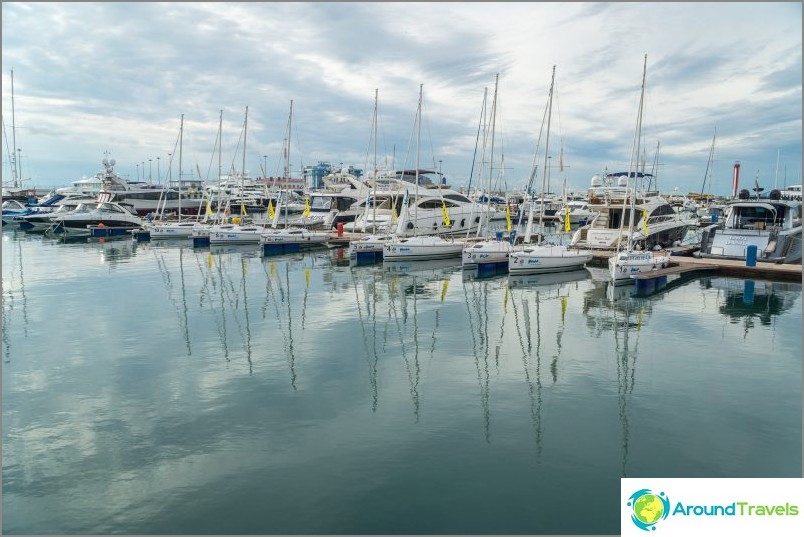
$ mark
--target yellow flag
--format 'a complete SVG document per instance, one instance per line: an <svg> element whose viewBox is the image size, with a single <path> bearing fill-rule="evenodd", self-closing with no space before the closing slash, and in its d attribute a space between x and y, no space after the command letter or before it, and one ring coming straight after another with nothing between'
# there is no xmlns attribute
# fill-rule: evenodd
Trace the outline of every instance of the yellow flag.
<svg viewBox="0 0 804 537"><path fill-rule="evenodd" d="M442 208L444 216L443 221L444 225L448 227L451 226L451 221L450 219L448 210L444 201L442 199Z"/></svg>
<svg viewBox="0 0 804 537"><path fill-rule="evenodd" d="M570 214L570 210L568 205L565 206L564 226L565 232L569 232L571 229Z"/></svg>
<svg viewBox="0 0 804 537"><path fill-rule="evenodd" d="M241 216L243 217L247 216L247 213L244 202L242 200L241 203Z"/></svg>
<svg viewBox="0 0 804 537"><path fill-rule="evenodd" d="M307 268L305 270L305 276L306 286L309 287L310 279L310 270L311 269Z"/></svg>
<svg viewBox="0 0 804 537"><path fill-rule="evenodd" d="M509 288L507 285L505 289L504 304L504 312L507 312L507 305L509 294Z"/></svg>
<svg viewBox="0 0 804 537"><path fill-rule="evenodd" d="M510 207L507 203L506 206L506 211L505 215L507 224L507 231L509 231L510 232L512 228L512 224L510 211Z"/></svg>
<svg viewBox="0 0 804 537"><path fill-rule="evenodd" d="M643 210L643 230L646 238L649 234L647 224L648 218L648 214L646 210Z"/></svg>
<svg viewBox="0 0 804 537"><path fill-rule="evenodd" d="M445 298L447 291L449 280L444 280L444 282L441 295L441 301L443 302Z"/></svg>
<svg viewBox="0 0 804 537"><path fill-rule="evenodd" d="M303 216L308 217L311 213L311 209L310 205L309 198L305 198L305 208L303 212Z"/></svg>
<svg viewBox="0 0 804 537"><path fill-rule="evenodd" d="M268 205L269 219L274 219L275 215L273 204L271 200L270 199Z"/></svg>
<svg viewBox="0 0 804 537"><path fill-rule="evenodd" d="M207 198L206 203L206 215L208 216L212 216L213 214L211 206L211 203L209 198Z"/></svg>
<svg viewBox="0 0 804 537"><path fill-rule="evenodd" d="M276 272L276 266L275 262L271 262L269 266L269 270L270 276L275 276Z"/></svg>
<svg viewBox="0 0 804 537"><path fill-rule="evenodd" d="M213 264L213 257L211 253L209 254L208 255L207 262L208 268L212 268Z"/></svg>
<svg viewBox="0 0 804 537"><path fill-rule="evenodd" d="M567 297L565 296L561 296L561 315L562 325L564 322L567 305Z"/></svg>

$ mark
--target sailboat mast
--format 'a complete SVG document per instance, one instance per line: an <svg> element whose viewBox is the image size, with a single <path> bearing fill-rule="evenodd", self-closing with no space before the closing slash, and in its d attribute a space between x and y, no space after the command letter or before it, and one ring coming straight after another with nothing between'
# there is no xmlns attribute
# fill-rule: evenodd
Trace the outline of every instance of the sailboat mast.
<svg viewBox="0 0 804 537"><path fill-rule="evenodd" d="M551 83L548 101L548 111L546 137L545 148L544 170L543 174L542 189L541 204L539 218L539 242L543 242L544 232L543 222L544 218L545 191L547 176L549 172L548 160L549 158L549 139L551 122L552 108L552 103L554 87L555 72L556 66L554 65L553 67Z"/></svg>
<svg viewBox="0 0 804 537"><path fill-rule="evenodd" d="M241 171L241 189L240 198L241 202L240 211L241 218L244 218L246 213L245 204L245 184L246 162L246 150L247 130L248 104L245 109L243 137L243 157Z"/></svg>
<svg viewBox="0 0 804 537"><path fill-rule="evenodd" d="M372 200L373 229L376 234L377 223L376 216L376 204L377 206L376 194L378 170L377 167L377 133L378 111L378 89L375 87L375 97L372 135L374 148L373 167L374 176Z"/></svg>
<svg viewBox="0 0 804 537"><path fill-rule="evenodd" d="M498 93L498 82L499 74L495 74L495 84L491 114L491 139L488 172L488 177L486 189L486 196L485 217L486 225L488 225L489 215L491 204L490 198L491 194L493 171L493 164L495 144L496 124L497 103ZM481 226L477 227L476 236L480 236Z"/></svg>
<svg viewBox="0 0 804 537"><path fill-rule="evenodd" d="M13 70L11 70L11 94L12 116L12 143L13 147L12 160L12 178L13 186L16 187L20 186L18 180L20 175L18 167L19 165L17 158L18 157L16 141L15 107L14 96L14 83Z"/></svg>
<svg viewBox="0 0 804 537"><path fill-rule="evenodd" d="M182 161L183 139L183 123L184 115L182 113L180 123L180 131L179 154L179 163L178 186L178 194L179 192L178 205L179 219L181 219L182 211L181 201L182 199Z"/></svg>
<svg viewBox="0 0 804 537"><path fill-rule="evenodd" d="M712 144L710 150L701 191L700 192L699 201L703 202L703 197L704 195L706 182L709 175L713 160L713 156L715 144L716 134L716 129L713 137ZM710 186L711 188L711 181Z"/></svg>
<svg viewBox="0 0 804 537"><path fill-rule="evenodd" d="M418 200L419 188L419 175L420 155L421 133L421 122L422 102L423 84L420 84L420 90L416 121L417 125L417 135L416 158L415 183L414 214L414 237L417 233L418 220L417 217Z"/></svg>
<svg viewBox="0 0 804 537"><path fill-rule="evenodd" d="M241 173L241 189L244 188L244 179L246 171L246 149L247 129L248 107L246 105L245 114L244 124L243 145L243 155Z"/></svg>
<svg viewBox="0 0 804 537"><path fill-rule="evenodd" d="M635 215L636 181L637 177L638 163L641 142L642 120L644 103L646 72L647 54L644 55L643 74L640 99L638 110L637 124L635 134L634 148L632 154L631 162L629 166L629 175L634 169L634 186L630 198L629 232L628 247L629 252L632 248L632 238ZM628 189L626 185L626 194Z"/></svg>
<svg viewBox="0 0 804 537"><path fill-rule="evenodd" d="M290 151L292 128L292 122L293 102L291 99L290 104L288 124L288 138L287 142L286 165L286 180L290 179L291 170L290 159ZM289 197L287 202L285 203L286 207L285 211L286 225L286 229L288 226L288 204L290 200L290 189L288 188Z"/></svg>

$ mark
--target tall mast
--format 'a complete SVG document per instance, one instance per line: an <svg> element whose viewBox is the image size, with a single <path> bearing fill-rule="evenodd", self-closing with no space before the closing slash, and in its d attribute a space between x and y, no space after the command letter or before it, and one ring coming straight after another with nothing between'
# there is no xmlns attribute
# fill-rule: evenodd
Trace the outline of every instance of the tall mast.
<svg viewBox="0 0 804 537"><path fill-rule="evenodd" d="M245 112L244 126L243 143L243 155L241 173L241 190L244 186L244 181L246 170L246 149L247 129L248 107L246 105Z"/></svg>
<svg viewBox="0 0 804 537"><path fill-rule="evenodd" d="M218 178L219 185L222 179L222 164L221 160L222 156L222 118L223 110L220 110L219 124L218 143L218 149L219 147L218 156L218 171L219 169Z"/></svg>
<svg viewBox="0 0 804 537"><path fill-rule="evenodd" d="M642 83L637 122L635 131L634 142L632 149L631 161L629 165L629 174L634 173L634 187L630 196L629 232L627 246L629 252L632 248L632 239L635 214L636 180L641 140L642 120L644 101L646 73L647 53L644 57ZM626 183L626 197L623 202L628 198L628 180ZM618 252L619 250L620 240L618 240Z"/></svg>
<svg viewBox="0 0 804 537"><path fill-rule="evenodd" d="M13 186L16 187L20 186L18 183L18 179L20 175L18 167L19 165L17 158L18 157L16 141L15 107L14 102L14 95L13 70L11 70L11 92L12 114L12 142L13 146L12 151L12 176Z"/></svg>
<svg viewBox="0 0 804 537"><path fill-rule="evenodd" d="M291 143L292 123L293 101L292 99L290 102L290 107L288 123L288 138L287 142L286 165L286 180L290 179L291 168L290 163L290 147ZM288 204L286 201L286 229L288 226Z"/></svg>
<svg viewBox="0 0 804 537"><path fill-rule="evenodd" d="M712 144L710 150L703 182L702 187L700 192L699 201L703 204L706 181L710 173L710 169L713 163L713 158L716 136L716 129L713 137ZM710 182L710 189L711 187L711 180Z"/></svg>
<svg viewBox="0 0 804 537"><path fill-rule="evenodd" d="M548 162L549 144L549 138L551 122L552 106L556 65L553 66L551 83L548 101L548 112L546 138L545 149L545 154L541 202L539 218L539 243L543 242L544 236L544 230L543 223L544 215L545 193L546 181L549 170Z"/></svg>
<svg viewBox="0 0 804 537"><path fill-rule="evenodd" d="M417 113L417 135L416 158L415 183L414 222L414 235L416 235L418 223L417 216L419 185L420 146L421 142L421 122L422 100L423 84L420 84L420 92Z"/></svg>
<svg viewBox="0 0 804 537"><path fill-rule="evenodd" d="M178 191L179 195L178 204L179 219L181 219L182 209L181 205L182 195L182 159L183 137L183 122L184 114L182 114L180 124L180 132L179 155L179 163L178 186Z"/></svg>
<svg viewBox="0 0 804 537"><path fill-rule="evenodd" d="M492 187L492 185L494 149L495 145L496 121L498 88L498 82L499 74L495 74L495 84L491 114L491 139L489 163L488 174L488 178L486 190L486 205L485 209L486 217L486 225L488 225L489 214L491 203L490 199ZM480 225L476 232L476 236L480 235Z"/></svg>
<svg viewBox="0 0 804 537"><path fill-rule="evenodd" d="M377 223L376 216L376 199L377 177L378 173L377 166L377 133L378 111L378 89L375 88L375 98L374 111L372 135L374 148L374 158L373 165L374 177L372 201L373 227L373 232L376 232Z"/></svg>
<svg viewBox="0 0 804 537"><path fill-rule="evenodd" d="M241 171L241 191L240 195L241 199L241 205L240 210L241 218L243 218L246 212L245 205L245 184L246 162L246 150L247 130L248 104L245 109L243 140L243 157Z"/></svg>

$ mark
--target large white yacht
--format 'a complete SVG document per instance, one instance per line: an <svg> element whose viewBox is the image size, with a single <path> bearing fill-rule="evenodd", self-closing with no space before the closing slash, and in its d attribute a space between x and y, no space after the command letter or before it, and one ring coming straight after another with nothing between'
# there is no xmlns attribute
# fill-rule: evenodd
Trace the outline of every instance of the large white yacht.
<svg viewBox="0 0 804 537"><path fill-rule="evenodd" d="M630 243L649 250L657 246L666 247L682 241L688 229L697 227L697 220L676 212L670 204L655 191L648 191L627 187L629 172L608 173L604 178L593 176L588 194L589 209L598 213L589 223L579 228L572 237L571 246L580 248L613 249ZM651 174L639 172L631 172L630 176L636 180L646 181L651 178ZM628 231L631 217L631 194L636 196L633 204L635 209L633 231Z"/></svg>
<svg viewBox="0 0 804 537"><path fill-rule="evenodd" d="M802 238L801 201L797 201L781 199L780 190L772 190L767 198L750 199L748 190L742 190L739 199L727 204L725 220L703 228L701 242L700 257L732 259L745 259L749 246L754 245L757 249L757 260L781 263L802 263Z"/></svg>

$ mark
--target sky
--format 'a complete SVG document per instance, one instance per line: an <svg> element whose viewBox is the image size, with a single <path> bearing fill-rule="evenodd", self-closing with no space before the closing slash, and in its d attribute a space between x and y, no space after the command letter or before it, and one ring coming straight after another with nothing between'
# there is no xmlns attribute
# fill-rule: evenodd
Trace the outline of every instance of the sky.
<svg viewBox="0 0 804 537"><path fill-rule="evenodd" d="M180 131L183 174L217 179L219 151L224 172L242 169L244 123L247 172L254 176L282 176L284 143L290 122L289 162L295 177L303 167L323 161L370 170L374 161L373 124L375 89L378 93L377 150L379 167L415 168L441 169L452 187L483 186L507 190L526 187L535 161L539 168L533 188L540 192L545 160L549 163L549 191L560 192L564 179L569 190L586 190L593 175L629 169L637 124L644 58L648 56L640 146L649 171L655 171L660 191L730 193L734 162L741 162L740 187L752 188L756 180L766 189L801 183L802 143L802 3L777 3L370 3L46 3L2 2L3 182L10 181L14 136L24 185L50 189L99 172L106 152L124 177L164 183L171 154L171 175L177 178ZM420 87L422 94L421 143L417 144L416 120ZM498 75L493 152L491 148L491 109ZM553 66L556 70L552 106L548 107ZM222 113L222 145L216 145ZM549 107L549 139L545 124Z"/></svg>

